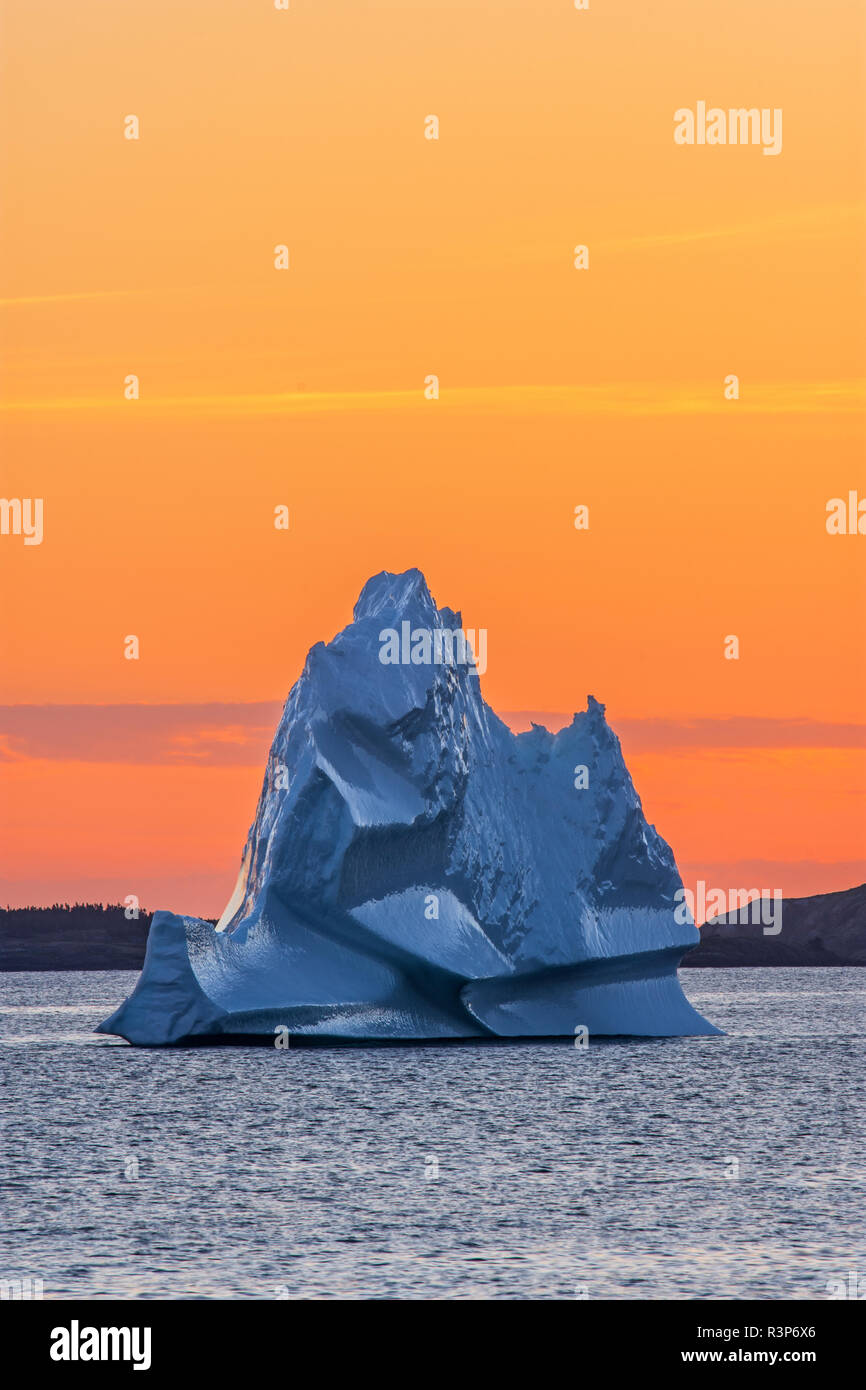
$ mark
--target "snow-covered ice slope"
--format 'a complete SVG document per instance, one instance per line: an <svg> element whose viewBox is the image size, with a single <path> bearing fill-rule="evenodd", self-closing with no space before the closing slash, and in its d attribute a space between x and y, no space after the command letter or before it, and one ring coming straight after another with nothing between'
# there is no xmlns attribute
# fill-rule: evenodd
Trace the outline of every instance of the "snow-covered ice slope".
<svg viewBox="0 0 866 1390"><path fill-rule="evenodd" d="M162 911L154 916L143 971L134 993L100 1028L141 1045L170 1044L189 1038L288 1034L359 1040L564 1035L586 1026L591 1034L663 1036L716 1033L687 1003L677 980L677 961L698 939L697 930L675 920L675 893L682 885L671 850L646 820L603 706L590 696L587 709L556 735L539 726L515 736L483 701L477 669L434 633L460 631L461 614L437 608L419 570L374 576L363 588L352 623L328 644L315 644L287 701L274 741L234 895L217 926Z"/></svg>

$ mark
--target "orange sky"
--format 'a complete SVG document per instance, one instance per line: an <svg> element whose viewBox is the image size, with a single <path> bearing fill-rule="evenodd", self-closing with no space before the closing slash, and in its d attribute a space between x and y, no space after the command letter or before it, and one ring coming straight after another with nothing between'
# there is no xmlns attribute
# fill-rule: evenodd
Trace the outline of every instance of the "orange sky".
<svg viewBox="0 0 866 1390"><path fill-rule="evenodd" d="M866 739L836 727L866 723L864 538L826 534L825 502L856 488L864 499L864 17L859 0L743 0L710 10L685 0L570 7L566 0L447 4L292 1L290 10L221 0L62 4L7 0L2 50L2 496L45 498L45 539L39 547L0 535L2 704L188 706L192 724L202 703L281 701L311 644L344 626L363 580L380 569L424 568L435 597L489 632L484 694L497 710L571 713L591 692L606 703L648 814L673 846L685 877L807 893L864 880ZM187 760L163 710L164 743L107 721L105 744L74 746L68 712L55 711L35 731L0 709L5 902L139 895L146 904L214 914L229 893L258 790L267 733L237 742L240 714L203 765ZM673 111L697 103L783 109L783 151L675 145ZM674 748L651 721L696 721L701 737ZM125 634L140 636L141 660L123 660ZM572 268L575 244L590 246L590 270ZM740 661L723 660L724 637L740 636ZM291 508L288 533L271 525L277 503ZM590 506L590 531L574 531L576 504ZM127 374L140 376L141 400L123 400ZM272 268L276 244L289 245L290 270ZM740 400L723 399L727 374L740 375ZM427 375L440 376L440 400L423 399ZM122 138L127 115L139 116L140 140ZM440 117L440 140L423 139L428 114Z"/></svg>

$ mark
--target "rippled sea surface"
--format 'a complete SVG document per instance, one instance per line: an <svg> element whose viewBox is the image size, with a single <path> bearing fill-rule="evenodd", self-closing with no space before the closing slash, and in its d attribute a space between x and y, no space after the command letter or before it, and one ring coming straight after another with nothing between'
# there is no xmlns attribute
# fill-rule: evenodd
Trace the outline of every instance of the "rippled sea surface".
<svg viewBox="0 0 866 1390"><path fill-rule="evenodd" d="M298 1298L828 1298L828 1282L866 1271L863 1035L865 970L827 969L684 970L683 987L700 1012L727 1031L724 1037L593 1042L584 1050L570 1042L378 1048L215 1048L140 1050L90 1031L131 990L136 976L124 972L0 975L4 1123L2 1277L43 1278L45 1297Z"/></svg>

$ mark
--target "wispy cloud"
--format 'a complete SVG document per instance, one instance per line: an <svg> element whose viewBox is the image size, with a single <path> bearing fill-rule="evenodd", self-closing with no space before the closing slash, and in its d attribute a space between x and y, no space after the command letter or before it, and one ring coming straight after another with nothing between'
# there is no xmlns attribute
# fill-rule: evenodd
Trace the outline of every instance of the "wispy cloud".
<svg viewBox="0 0 866 1390"><path fill-rule="evenodd" d="M864 883L866 876L866 862L861 859L840 860L826 859L742 859L687 861L678 858L677 864L686 887L698 879L715 888L764 888L785 884L784 894L788 900L833 892L845 892Z"/></svg>
<svg viewBox="0 0 866 1390"><path fill-rule="evenodd" d="M687 751L699 749L866 749L866 723L825 721L802 718L782 718L740 716L725 718L697 718L680 720L624 717L611 719L614 730L628 746L630 753ZM527 731L534 722L555 731L570 723L572 716L563 713L530 711L510 711L501 716L515 732Z"/></svg>
<svg viewBox="0 0 866 1390"><path fill-rule="evenodd" d="M0 707L0 762L18 762L31 759L136 765L191 766L262 766L283 707L280 702L243 703L76 705L12 705Z"/></svg>
<svg viewBox="0 0 866 1390"><path fill-rule="evenodd" d="M863 223L866 219L866 203L852 203L793 209L788 212L727 226L666 229L651 233L594 241L595 250L601 253L621 251L677 248L734 241L739 245L749 241L776 240L780 237L825 235L846 231L855 236L862 236Z"/></svg>
<svg viewBox="0 0 866 1390"><path fill-rule="evenodd" d="M94 290L63 292L50 294L8 297L0 298L0 308L49 304L106 299L128 298L146 292L126 289L116 289L112 290Z"/></svg>
<svg viewBox="0 0 866 1390"><path fill-rule="evenodd" d="M717 384L703 382L672 387L666 383L625 383L561 385L504 385L492 387L453 387L443 394L438 408L498 413L603 414L642 416L722 413L730 408ZM182 413L186 415L253 417L290 414L416 410L429 408L418 387L403 390L335 391L202 395L153 397L139 403L139 409L157 417ZM769 414L861 413L866 405L866 379L751 383L736 405L738 412ZM117 393L111 397L72 397L1 402L1 412L89 411L110 413L129 409Z"/></svg>
<svg viewBox="0 0 866 1390"><path fill-rule="evenodd" d="M31 759L74 762L175 766L262 766L284 705L278 701L224 703L80 705L0 705L0 762L19 762ZM866 749L866 723L764 717L704 718L681 720L624 717L611 722L631 754L650 752L687 753L702 749ZM535 722L555 730L570 722L572 715L535 711L505 711L502 717L515 732L525 731Z"/></svg>
<svg viewBox="0 0 866 1390"><path fill-rule="evenodd" d="M195 295L201 292L212 294L223 289L223 284L213 284L177 285L173 286L161 285L99 289L66 290L39 294L6 296L0 296L0 308L11 308L102 300L110 301L133 298L143 298L154 302L167 297Z"/></svg>

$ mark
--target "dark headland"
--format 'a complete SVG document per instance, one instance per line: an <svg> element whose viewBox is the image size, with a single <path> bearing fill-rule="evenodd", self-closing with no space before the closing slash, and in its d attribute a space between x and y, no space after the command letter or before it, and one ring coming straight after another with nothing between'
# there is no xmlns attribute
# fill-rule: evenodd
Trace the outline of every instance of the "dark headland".
<svg viewBox="0 0 866 1390"><path fill-rule="evenodd" d="M736 913L713 918L702 926L700 944L688 952L681 963L682 967L815 966L866 966L866 884L848 890L808 897L783 899L781 915L781 930L775 935L765 935L761 924L752 924L750 912L742 913L749 921L741 921Z"/></svg>
<svg viewBox="0 0 866 1390"><path fill-rule="evenodd" d="M0 971L42 971L141 970L152 914L140 910L137 918L127 918L124 906L87 903L74 903L32 908L0 909Z"/></svg>

